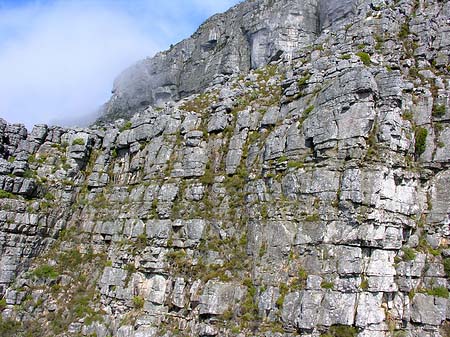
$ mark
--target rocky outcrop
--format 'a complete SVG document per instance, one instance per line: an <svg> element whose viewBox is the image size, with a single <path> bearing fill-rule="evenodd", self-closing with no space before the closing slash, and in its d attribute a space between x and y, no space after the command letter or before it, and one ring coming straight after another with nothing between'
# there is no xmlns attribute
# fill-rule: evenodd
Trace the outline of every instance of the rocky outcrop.
<svg viewBox="0 0 450 337"><path fill-rule="evenodd" d="M159 53L153 57L140 61L126 70L115 80L112 99L104 106L104 114L99 120L100 122L109 121L122 117L129 117L138 111L143 111L148 105L163 106L166 102L175 101L203 90L213 83L223 83L225 76L248 71L265 65L272 60L278 59L284 54L290 57L295 50L309 46L320 32L321 26L326 26L347 16L353 9L355 0L340 1L318 0L301 1L283 0L253 0L243 2L223 14L216 15L208 20L189 38L179 43L167 51Z"/></svg>
<svg viewBox="0 0 450 337"><path fill-rule="evenodd" d="M449 332L450 221L448 192L450 159L446 141L449 128L449 2L404 0L400 2L362 1L336 18L330 11L323 30L310 46L299 45L291 55L268 61L268 65L240 74L231 73L202 91L161 108L149 106L129 119L85 130L38 126L29 133L23 126L0 122L0 307L1 313L0 330L4 335L111 336L267 336L446 337ZM257 2L245 2L240 9Z"/></svg>

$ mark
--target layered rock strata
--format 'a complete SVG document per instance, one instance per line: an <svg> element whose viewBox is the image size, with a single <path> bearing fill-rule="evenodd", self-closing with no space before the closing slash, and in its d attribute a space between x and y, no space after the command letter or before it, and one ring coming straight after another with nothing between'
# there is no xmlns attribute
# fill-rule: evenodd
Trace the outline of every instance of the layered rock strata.
<svg viewBox="0 0 450 337"><path fill-rule="evenodd" d="M449 1L361 1L337 20L331 14L322 20L324 29L311 43L298 44L293 52L261 67L241 73L234 70L201 92L161 107L149 106L128 120L82 130L37 125L29 134L23 126L0 122L0 257L1 330L6 336L23 334L69 336L274 336L444 337L449 335L450 201L449 49L450 45ZM240 5L252 7L252 1Z"/></svg>

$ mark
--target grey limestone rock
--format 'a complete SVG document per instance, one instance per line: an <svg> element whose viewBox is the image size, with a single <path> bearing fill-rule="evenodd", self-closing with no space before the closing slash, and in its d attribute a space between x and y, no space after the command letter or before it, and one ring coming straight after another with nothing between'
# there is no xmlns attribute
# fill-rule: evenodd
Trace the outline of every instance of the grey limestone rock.
<svg viewBox="0 0 450 337"><path fill-rule="evenodd" d="M126 70L115 80L112 99L105 105L104 116L99 120L104 121L124 116L129 116L136 111L142 111L150 105L162 105L168 101L177 100L206 88L220 74L227 75L241 72L267 64L271 60L279 58L283 53L293 54L294 50L309 45L319 32L320 20L324 27L346 16L353 11L355 0L340 2L311 0L303 2L259 0L242 2L225 13L214 16L208 20L189 38L177 44L167 51L159 53L153 57L140 61Z"/></svg>
<svg viewBox="0 0 450 337"><path fill-rule="evenodd" d="M449 75L449 1L325 0L248 0L206 21L192 37L126 70L115 83L113 96L102 119L106 124L83 129L37 126L29 133L23 126L0 120L0 316L1 328L20 326L18 334L176 337L179 331L188 336L291 337L345 336L372 337L444 337L450 313L447 295L450 232L449 221Z"/></svg>
<svg viewBox="0 0 450 337"><path fill-rule="evenodd" d="M414 322L432 325L439 325L446 319L447 301L446 299L430 296L423 294L417 294L412 301L411 318Z"/></svg>
<svg viewBox="0 0 450 337"><path fill-rule="evenodd" d="M245 291L242 286L238 286L234 284L230 284L217 282L209 281L205 286L203 293L200 298L200 303L199 308L201 316L205 314L212 315L219 315L232 308L232 307L236 301L240 301L243 297L245 293Z"/></svg>
<svg viewBox="0 0 450 337"><path fill-rule="evenodd" d="M4 159L0 158L0 174L3 175L7 175L11 173L13 169L13 164Z"/></svg>

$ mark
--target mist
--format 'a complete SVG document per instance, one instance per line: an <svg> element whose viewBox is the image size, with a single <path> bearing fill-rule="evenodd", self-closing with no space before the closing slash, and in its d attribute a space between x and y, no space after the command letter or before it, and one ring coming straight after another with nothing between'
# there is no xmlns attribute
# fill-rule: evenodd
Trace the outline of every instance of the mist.
<svg viewBox="0 0 450 337"><path fill-rule="evenodd" d="M197 0L145 1L29 1L17 6L17 1L0 1L0 116L10 122L25 124L29 129L35 124L84 125L94 120L99 107L109 99L114 78L124 69L138 60L147 57L192 34L201 22L214 13L226 10L238 1Z"/></svg>

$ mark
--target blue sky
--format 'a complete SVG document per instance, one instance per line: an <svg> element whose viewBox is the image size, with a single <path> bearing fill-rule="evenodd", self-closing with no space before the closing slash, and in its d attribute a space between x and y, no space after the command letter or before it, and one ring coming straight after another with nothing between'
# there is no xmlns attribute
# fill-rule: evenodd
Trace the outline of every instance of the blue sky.
<svg viewBox="0 0 450 337"><path fill-rule="evenodd" d="M240 0L0 0L0 117L10 122L24 123L29 129L32 125L41 123L54 124L74 122L93 112L109 98L113 80L122 70L136 61L164 49L191 35L202 22L213 14L225 11Z"/></svg>

